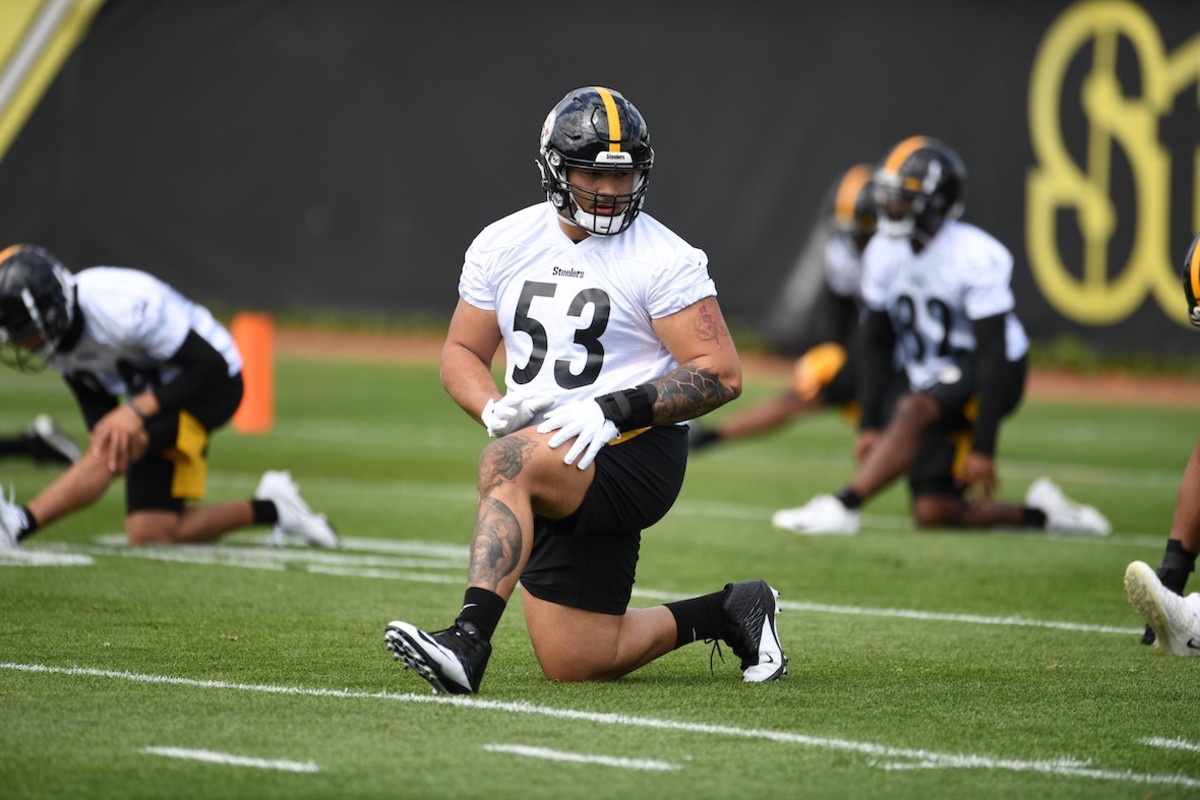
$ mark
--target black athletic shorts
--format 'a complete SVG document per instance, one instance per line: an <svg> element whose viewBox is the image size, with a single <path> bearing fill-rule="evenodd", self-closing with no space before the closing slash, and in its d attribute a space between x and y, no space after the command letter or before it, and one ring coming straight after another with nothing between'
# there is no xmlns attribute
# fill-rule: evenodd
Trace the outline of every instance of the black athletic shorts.
<svg viewBox="0 0 1200 800"><path fill-rule="evenodd" d="M527 592L544 601L619 616L626 611L631 595L640 548L641 531L658 522L673 505L681 488L687 464L687 427L672 425L654 427L619 444L605 447L595 460L595 478L577 512L558 521L535 515L533 551L520 579Z"/></svg>
<svg viewBox="0 0 1200 800"><path fill-rule="evenodd" d="M940 422L926 431L921 441L918 455L908 472L909 492L913 498L925 495L949 495L962 496L965 488L961 480L961 466L970 450L978 405L977 378L971 363L960 367L957 379L941 381L924 391L936 399L942 411ZM1009 415L1020 403L1024 393L1027 361L1023 359L1005 364L1000 406L1003 416Z"/></svg>
<svg viewBox="0 0 1200 800"><path fill-rule="evenodd" d="M828 384L824 388L825 404L831 406L845 406L856 401L858 362L857 364L852 353L851 356Z"/></svg>
<svg viewBox="0 0 1200 800"><path fill-rule="evenodd" d="M151 440L145 456L130 467L125 478L126 514L146 510L182 511L187 500L200 500L204 494L206 480L208 443L211 432L228 422L240 404L244 389L242 377L239 373L212 386L201 396L189 401L185 407L176 412L159 414L149 419L145 428Z"/></svg>

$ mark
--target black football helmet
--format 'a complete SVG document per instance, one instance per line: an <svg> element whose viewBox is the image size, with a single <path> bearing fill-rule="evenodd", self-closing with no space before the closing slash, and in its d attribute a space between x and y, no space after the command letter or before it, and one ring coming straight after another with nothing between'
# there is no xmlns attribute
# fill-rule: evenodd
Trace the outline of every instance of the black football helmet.
<svg viewBox="0 0 1200 800"><path fill-rule="evenodd" d="M542 187L549 201L564 219L592 234L615 235L627 229L639 213L644 201L654 157L646 122L636 108L617 91L599 86L586 86L570 92L551 110L542 127L537 164L541 173ZM584 212L575 200L576 195L583 197L595 194L572 184L567 177L568 168L595 170L634 171L635 179L632 193L616 197L619 212L611 216Z"/></svg>
<svg viewBox="0 0 1200 800"><path fill-rule="evenodd" d="M1182 274L1182 283L1188 305L1188 318L1192 325L1200 328L1200 307L1197 302L1200 297L1200 235L1197 235L1193 240L1184 260Z"/></svg>
<svg viewBox="0 0 1200 800"><path fill-rule="evenodd" d="M43 248L29 245L14 245L0 253L0 362L25 372L42 371L70 329L76 313L73 276L55 257Z"/></svg>
<svg viewBox="0 0 1200 800"><path fill-rule="evenodd" d="M932 238L946 221L960 218L965 206L966 167L954 150L938 140L923 136L912 136L893 147L875 173L873 179L879 230L889 236L927 241Z"/></svg>
<svg viewBox="0 0 1200 800"><path fill-rule="evenodd" d="M850 238L861 253L867 242L876 230L876 211L872 179L872 165L862 162L852 167L843 174L836 185L834 196L833 227L836 232Z"/></svg>

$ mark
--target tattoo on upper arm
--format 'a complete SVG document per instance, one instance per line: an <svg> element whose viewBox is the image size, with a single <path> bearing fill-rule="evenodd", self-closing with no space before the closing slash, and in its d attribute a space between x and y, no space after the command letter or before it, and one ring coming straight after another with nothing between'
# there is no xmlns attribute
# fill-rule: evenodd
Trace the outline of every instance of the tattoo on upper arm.
<svg viewBox="0 0 1200 800"><path fill-rule="evenodd" d="M710 302L702 301L699 306L698 312L699 316L696 325L697 337L702 341L713 341L718 349L723 349L722 336L728 337L728 331L722 320L710 309Z"/></svg>
<svg viewBox="0 0 1200 800"><path fill-rule="evenodd" d="M678 366L675 371L656 383L658 397L655 407L655 424L668 424L698 417L735 398L737 394L730 388L723 385L714 371L689 363Z"/></svg>

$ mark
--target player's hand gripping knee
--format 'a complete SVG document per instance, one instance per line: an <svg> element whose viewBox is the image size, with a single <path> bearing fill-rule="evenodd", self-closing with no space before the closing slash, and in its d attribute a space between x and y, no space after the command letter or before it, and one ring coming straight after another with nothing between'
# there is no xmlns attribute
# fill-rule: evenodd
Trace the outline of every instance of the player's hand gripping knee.
<svg viewBox="0 0 1200 800"><path fill-rule="evenodd" d="M481 419L490 437L495 438L507 435L528 425L536 415L549 408L553 401L550 396L537 394L528 395L517 392L510 392L499 400L489 400L482 412Z"/></svg>
<svg viewBox="0 0 1200 800"><path fill-rule="evenodd" d="M605 417L600 406L593 398L570 403L547 412L545 419L536 430L540 433L556 432L547 443L552 448L556 448L571 439L576 439L563 460L566 465L576 464L581 471L591 465L603 446L619 436L619 430L613 422Z"/></svg>

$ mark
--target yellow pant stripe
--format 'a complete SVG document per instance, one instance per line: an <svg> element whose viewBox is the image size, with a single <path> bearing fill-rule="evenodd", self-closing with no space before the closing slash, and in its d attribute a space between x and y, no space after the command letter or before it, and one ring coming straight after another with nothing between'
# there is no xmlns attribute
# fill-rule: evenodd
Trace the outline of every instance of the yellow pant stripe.
<svg viewBox="0 0 1200 800"><path fill-rule="evenodd" d="M172 496L179 499L196 500L202 499L205 493L207 467L206 454L208 434L204 427L187 411L180 411L178 431L175 446L166 450L164 454L175 466L172 487Z"/></svg>
<svg viewBox="0 0 1200 800"><path fill-rule="evenodd" d="M641 428L632 430L621 433L619 436L608 443L610 445L620 444L629 440L645 432L651 428L648 426Z"/></svg>
<svg viewBox="0 0 1200 800"><path fill-rule="evenodd" d="M955 450L952 471L955 480L962 482L964 475L964 469L966 458L970 454L973 437L973 427L978 415L979 399L977 395L971 398L964 408L963 414L968 422L968 427L952 433L951 436Z"/></svg>

